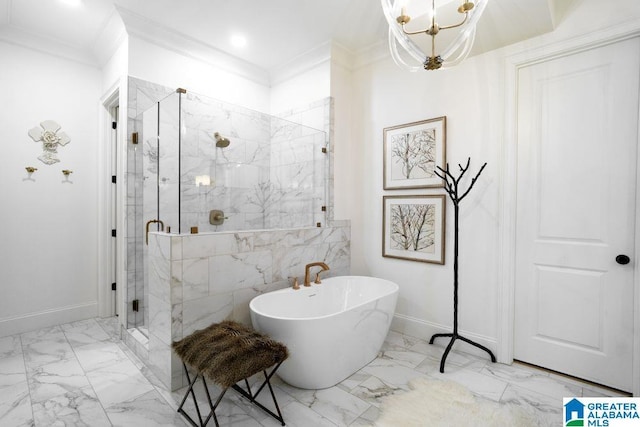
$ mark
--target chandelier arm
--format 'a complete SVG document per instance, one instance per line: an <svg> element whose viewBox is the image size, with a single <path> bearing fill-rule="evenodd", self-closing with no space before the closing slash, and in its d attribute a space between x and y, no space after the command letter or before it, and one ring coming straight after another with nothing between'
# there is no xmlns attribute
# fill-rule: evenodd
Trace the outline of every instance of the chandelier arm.
<svg viewBox="0 0 640 427"><path fill-rule="evenodd" d="M402 25L402 30L404 34L409 35L426 34L428 30L428 29L416 31L410 32L406 31L404 25Z"/></svg>
<svg viewBox="0 0 640 427"><path fill-rule="evenodd" d="M444 26L440 27L440 30L444 30L448 29L455 28L459 27L463 25L467 22L468 18L468 12L465 12L465 16L463 20L459 23L454 25Z"/></svg>

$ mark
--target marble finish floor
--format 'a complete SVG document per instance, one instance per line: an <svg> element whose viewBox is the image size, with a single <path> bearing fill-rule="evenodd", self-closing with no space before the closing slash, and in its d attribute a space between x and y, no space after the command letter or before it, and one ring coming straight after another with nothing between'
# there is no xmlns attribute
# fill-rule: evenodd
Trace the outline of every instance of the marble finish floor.
<svg viewBox="0 0 640 427"><path fill-rule="evenodd" d="M0 339L0 426L187 426L176 410L185 390L170 393L118 338L116 319L97 318L53 327ZM424 376L455 381L467 387L479 398L503 403L520 405L536 417L540 426L552 426L561 424L562 397L616 395L612 391L518 364L511 366L490 363L484 358L453 350L448 359L445 374L437 372L443 347L431 345L421 339L390 332L378 358L338 385L324 390L302 390L289 386L276 378L274 389L287 426L296 427L322 426L372 426L379 415L379 405L385 396L404 392L412 379ZM273 427L281 425L260 410L248 405L236 392L228 391L217 413L221 426ZM269 398L268 392L260 396L267 407ZM204 398L204 390L200 390L199 398Z"/></svg>

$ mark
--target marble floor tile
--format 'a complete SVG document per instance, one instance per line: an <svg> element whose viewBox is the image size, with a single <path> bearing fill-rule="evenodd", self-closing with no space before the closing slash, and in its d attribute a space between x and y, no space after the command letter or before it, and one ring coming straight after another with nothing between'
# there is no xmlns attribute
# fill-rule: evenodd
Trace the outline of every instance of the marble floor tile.
<svg viewBox="0 0 640 427"><path fill-rule="evenodd" d="M580 396L582 391L580 387L552 379L546 372L529 370L503 364L486 364L481 373L497 379L508 382L519 387L555 398L560 400L564 397L573 396Z"/></svg>
<svg viewBox="0 0 640 427"><path fill-rule="evenodd" d="M108 427L112 425L111 424L105 413L100 401L96 398L92 388L89 386L84 388L73 390L61 395L58 395L47 400L33 404L33 414L36 427L65 426Z"/></svg>
<svg viewBox="0 0 640 427"><path fill-rule="evenodd" d="M71 345L73 347L109 340L110 338L109 334L99 325L95 319L90 319L62 325L61 327L68 341Z"/></svg>
<svg viewBox="0 0 640 427"><path fill-rule="evenodd" d="M125 402L130 401L136 397L140 396L153 390L153 387L131 361L127 360L88 372L87 376L97 395L105 407L110 407Z"/></svg>
<svg viewBox="0 0 640 427"><path fill-rule="evenodd" d="M62 359L62 360L28 369L28 380L32 403L43 402L54 397L68 393L73 392L78 389L91 387L84 372L76 359Z"/></svg>
<svg viewBox="0 0 640 427"><path fill-rule="evenodd" d="M33 415L32 408L26 376L20 381L10 383L0 384L0 426L29 426L33 425Z"/></svg>
<svg viewBox="0 0 640 427"><path fill-rule="evenodd" d="M116 364L125 361L129 361L129 358L117 344L109 341L101 341L96 343L84 345L75 349L75 354L85 372L89 372Z"/></svg>
<svg viewBox="0 0 640 427"><path fill-rule="evenodd" d="M501 403L521 406L526 412L530 414L537 420L540 427L553 427L558 425L562 425L562 399L553 398L547 395L539 393L510 384L506 388L500 401Z"/></svg>
<svg viewBox="0 0 640 427"><path fill-rule="evenodd" d="M409 390L409 387L405 385L396 385L388 384L374 376L370 376L367 380L364 381L351 391L352 394L369 403L374 406L379 407L382 399L388 396L393 395L399 392L404 392Z"/></svg>
<svg viewBox="0 0 640 427"><path fill-rule="evenodd" d="M164 400L157 391L152 390L129 401L125 401L115 405L106 408L107 415L111 422L115 426L134 426L157 427L185 426L187 425L182 419L181 415Z"/></svg>
<svg viewBox="0 0 640 427"><path fill-rule="evenodd" d="M185 426L185 422L176 411L186 389L170 392L140 359L120 339L120 326L115 319L90 319L0 339L0 426L151 426ZM485 355L477 356L454 348L447 358L444 375L439 372L440 360L445 348L439 343L430 346L426 341L394 332L390 332L377 358L336 386L322 390L305 390L290 386L276 376L271 381L287 426L291 427L338 426L362 427L373 426L380 415L380 403L387 396L407 391L412 380L422 377L452 380L463 385L478 396L506 405L516 405L536 419L539 426L555 426L561 423L562 397L579 396L620 396L625 394L603 387L516 363L511 366L491 363ZM259 427L281 426L279 422L230 389L222 400L217 413L220 426ZM196 388L197 399L204 413L209 413L204 388L199 384ZM263 389L259 399L265 406L274 409L268 389ZM208 383L214 399L221 389L214 384ZM195 416L193 403L189 399L184 408ZM252 378L253 388L258 378Z"/></svg>

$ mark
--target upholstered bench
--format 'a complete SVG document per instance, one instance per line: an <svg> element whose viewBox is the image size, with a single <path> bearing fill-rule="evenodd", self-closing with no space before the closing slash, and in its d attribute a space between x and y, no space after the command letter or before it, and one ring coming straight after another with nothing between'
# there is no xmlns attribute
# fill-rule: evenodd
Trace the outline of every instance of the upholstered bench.
<svg viewBox="0 0 640 427"><path fill-rule="evenodd" d="M217 427L219 426L215 411L227 390L232 388L247 398L251 402L275 418L284 426L285 424L270 382L271 378L284 360L288 357L288 350L284 345L242 324L231 321L223 321L196 332L172 344L173 349L182 360L184 369L189 385L178 410L194 427L199 425L184 411L183 407L189 395L193 398L200 426L205 426L212 417ZM202 379L209 403L210 412L203 422L193 388L198 378ZM267 408L255 400L266 385L270 391L277 414ZM248 378L261 371L264 373L264 380L254 394L251 389ZM213 381L223 389L220 394L213 403L206 384L206 379ZM193 380L189 376L188 365L195 373ZM247 391L236 383L244 381ZM267 369L273 366L271 372L267 374Z"/></svg>

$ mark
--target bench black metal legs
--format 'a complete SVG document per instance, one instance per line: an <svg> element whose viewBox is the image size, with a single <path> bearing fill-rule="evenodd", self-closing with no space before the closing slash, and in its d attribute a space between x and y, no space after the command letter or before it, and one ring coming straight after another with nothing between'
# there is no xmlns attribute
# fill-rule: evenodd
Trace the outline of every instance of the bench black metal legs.
<svg viewBox="0 0 640 427"><path fill-rule="evenodd" d="M216 399L215 404L212 400L206 382L205 378L201 373L196 373L192 381L186 365L183 361L183 366L189 385L187 390L179 406L178 411L181 414L195 427L204 427L213 417L216 427L220 426L215 412L225 394L229 387L223 388L221 392ZM263 371L265 379L255 393L253 393L247 379L243 379L247 389L245 390L235 383L231 387L255 405L280 422L282 426L286 426L275 395L270 380L280 366L282 362L279 362L268 374L266 370ZM202 379L210 411L203 422L203 418L193 388L199 378ZM257 397L265 387L266 385L269 389L277 414L266 407L256 400ZM189 395L191 395L195 406L199 424L188 414L184 411L183 407Z"/></svg>

